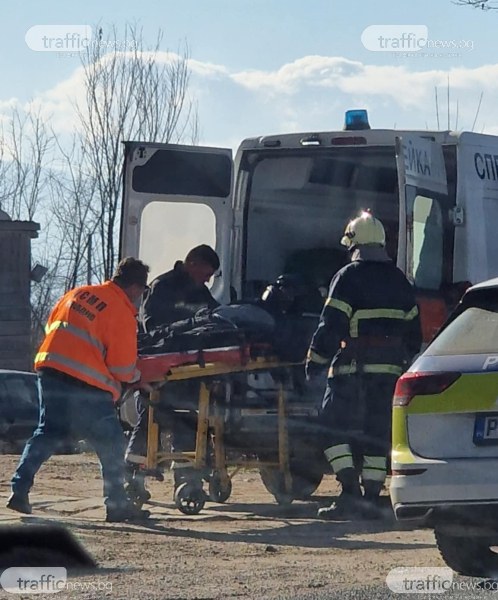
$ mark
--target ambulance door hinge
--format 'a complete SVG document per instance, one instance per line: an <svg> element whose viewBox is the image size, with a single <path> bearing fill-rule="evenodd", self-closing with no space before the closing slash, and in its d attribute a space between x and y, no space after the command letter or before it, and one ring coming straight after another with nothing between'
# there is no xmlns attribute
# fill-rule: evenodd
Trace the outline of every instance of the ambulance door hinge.
<svg viewBox="0 0 498 600"><path fill-rule="evenodd" d="M450 217L453 225L456 226L463 226L465 223L465 215L464 208L460 206L455 206L450 212Z"/></svg>

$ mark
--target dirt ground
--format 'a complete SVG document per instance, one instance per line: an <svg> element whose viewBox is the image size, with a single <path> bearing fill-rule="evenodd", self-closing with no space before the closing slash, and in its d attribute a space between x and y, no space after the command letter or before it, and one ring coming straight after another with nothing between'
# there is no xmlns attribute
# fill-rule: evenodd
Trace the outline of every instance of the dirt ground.
<svg viewBox="0 0 498 600"><path fill-rule="evenodd" d="M410 530L391 521L325 522L315 519L316 509L338 493L332 476L326 476L311 501L294 503L287 507L278 506L263 486L257 471L241 471L234 477L232 497L224 504L208 503L198 516L184 516L173 506L172 481L168 473L164 483L149 480L151 520L147 525L105 524L98 464L92 453L69 456L55 456L39 471L31 497L33 516L19 516L4 507L9 491L8 482L19 457L11 455L0 456L0 524L38 523L65 524L99 563L95 572L70 577L73 590L52 596L59 599L72 598L152 599L297 598L322 592L353 591L357 586L383 584L389 570L398 566L445 566L436 550L432 532L428 530Z"/></svg>

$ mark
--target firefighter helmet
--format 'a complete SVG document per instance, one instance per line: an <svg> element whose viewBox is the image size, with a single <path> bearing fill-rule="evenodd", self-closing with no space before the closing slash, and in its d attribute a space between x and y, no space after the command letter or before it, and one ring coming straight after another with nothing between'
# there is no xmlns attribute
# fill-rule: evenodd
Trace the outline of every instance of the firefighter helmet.
<svg viewBox="0 0 498 600"><path fill-rule="evenodd" d="M358 245L375 244L385 246L385 232L384 227L380 220L376 218L368 211L363 211L360 216L349 222L344 232L344 235L341 240L341 244L350 249Z"/></svg>

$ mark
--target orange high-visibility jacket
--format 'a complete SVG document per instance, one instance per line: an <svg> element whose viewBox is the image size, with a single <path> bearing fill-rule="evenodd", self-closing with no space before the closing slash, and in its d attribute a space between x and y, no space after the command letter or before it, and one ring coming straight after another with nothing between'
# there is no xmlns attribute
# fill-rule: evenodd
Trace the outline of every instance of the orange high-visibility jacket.
<svg viewBox="0 0 498 600"><path fill-rule="evenodd" d="M35 358L35 369L47 367L60 371L100 389L111 392L114 400L118 399L121 393L121 382L133 382L139 380L140 374L136 367L137 353L137 336L136 309L122 289L110 280L102 284L78 287L65 294L58 302L50 314L45 330L46 335Z"/></svg>

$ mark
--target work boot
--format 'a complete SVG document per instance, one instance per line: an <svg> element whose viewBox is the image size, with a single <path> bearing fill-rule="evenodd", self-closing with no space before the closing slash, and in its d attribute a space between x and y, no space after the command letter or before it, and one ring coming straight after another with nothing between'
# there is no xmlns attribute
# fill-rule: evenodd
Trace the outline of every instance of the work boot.
<svg viewBox="0 0 498 600"><path fill-rule="evenodd" d="M380 494L383 486L383 482L369 481L363 481L364 493L361 512L364 518L371 520L378 520L383 518Z"/></svg>
<svg viewBox="0 0 498 600"><path fill-rule="evenodd" d="M361 510L360 502L361 498L359 495L347 493L342 491L337 500L327 507L320 508L317 513L318 518L325 520L341 520L345 519L347 520L357 518L360 516L360 508Z"/></svg>
<svg viewBox="0 0 498 600"><path fill-rule="evenodd" d="M138 508L130 502L125 504L112 505L108 505L106 509L106 522L118 522L141 521L147 520L150 516L150 511L146 510L142 510Z"/></svg>
<svg viewBox="0 0 498 600"><path fill-rule="evenodd" d="M320 508L317 514L318 518L326 520L331 520L352 519L360 516L361 502L361 491L357 474L354 468L346 468L337 472L336 476L342 487L341 493L337 500L328 507Z"/></svg>
<svg viewBox="0 0 498 600"><path fill-rule="evenodd" d="M32 508L30 504L28 494L22 494L13 492L9 498L6 507L17 512L25 514L32 514Z"/></svg>

